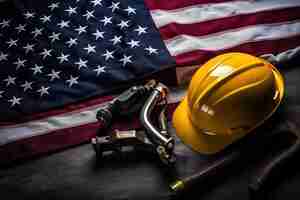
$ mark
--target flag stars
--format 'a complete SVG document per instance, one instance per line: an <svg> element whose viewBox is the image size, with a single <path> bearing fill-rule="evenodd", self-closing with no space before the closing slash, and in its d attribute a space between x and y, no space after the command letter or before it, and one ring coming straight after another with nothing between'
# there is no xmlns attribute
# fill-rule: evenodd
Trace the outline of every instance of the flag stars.
<svg viewBox="0 0 300 200"><path fill-rule="evenodd" d="M52 33L49 37L51 39L51 43L52 43L57 40L61 40L60 39L59 37L61 33L57 33L53 32Z"/></svg>
<svg viewBox="0 0 300 200"><path fill-rule="evenodd" d="M25 92L30 89L32 89L32 86L33 82L24 81L26 82L20 86L23 87L23 91Z"/></svg>
<svg viewBox="0 0 300 200"><path fill-rule="evenodd" d="M102 73L103 73L107 72L105 70L106 66L102 66L98 65L97 64L96 69L92 70L96 72L97 76L98 76Z"/></svg>
<svg viewBox="0 0 300 200"><path fill-rule="evenodd" d="M35 14L36 13L32 12L26 11L28 12L24 13L25 18L27 19L34 18Z"/></svg>
<svg viewBox="0 0 300 200"><path fill-rule="evenodd" d="M91 46L89 43L88 46L83 49L87 51L87 54L92 53L96 53L96 49L95 51L96 46Z"/></svg>
<svg viewBox="0 0 300 200"><path fill-rule="evenodd" d="M129 20L126 21L122 20L121 21L119 24L116 25L120 27L120 29L122 29L126 27L129 27L128 22L129 24Z"/></svg>
<svg viewBox="0 0 300 200"><path fill-rule="evenodd" d="M111 57L113 60L114 56L113 55L114 51L110 51L106 50L107 51L103 54L101 55L105 57L105 61L109 60Z"/></svg>
<svg viewBox="0 0 300 200"><path fill-rule="evenodd" d="M131 59L133 57L131 56L127 56L124 54L122 59L118 60L121 61L123 66L124 66L128 63L132 63Z"/></svg>
<svg viewBox="0 0 300 200"><path fill-rule="evenodd" d="M69 61L68 58L70 55L69 54L65 55L66 54L61 53L61 56L58 56L57 59L58 59L60 64L66 61Z"/></svg>
<svg viewBox="0 0 300 200"><path fill-rule="evenodd" d="M83 60L80 58L78 62L75 62L75 65L79 65L78 66L79 71L83 66L83 68L87 68L87 63L88 61L87 60Z"/></svg>
<svg viewBox="0 0 300 200"><path fill-rule="evenodd" d="M11 39L5 43L9 44L8 45L8 49L9 48L13 46L17 46L17 44L18 40L16 40Z"/></svg>
<svg viewBox="0 0 300 200"><path fill-rule="evenodd" d="M39 54L44 58L42 59L45 59L49 56L51 56L51 52L54 50L50 49L48 50L44 48L43 50L44 51Z"/></svg>
<svg viewBox="0 0 300 200"><path fill-rule="evenodd" d="M7 60L8 54L6 54L2 52L0 54L0 61L2 61Z"/></svg>
<svg viewBox="0 0 300 200"><path fill-rule="evenodd" d="M50 15L48 16L45 15L39 19L43 22L41 23L51 22L51 16Z"/></svg>
<svg viewBox="0 0 300 200"><path fill-rule="evenodd" d="M138 32L138 35L140 35L144 33L144 34L148 32L146 32L147 27L143 27L139 25L137 29L134 29L134 31Z"/></svg>
<svg viewBox="0 0 300 200"><path fill-rule="evenodd" d="M96 38L97 41L99 38L102 38L103 40L104 36L104 32L100 32L97 28L96 30L97 31L91 34L94 35Z"/></svg>
<svg viewBox="0 0 300 200"><path fill-rule="evenodd" d="M70 7L64 11L69 13L67 14L70 16L73 14L77 14L77 10L76 12L77 7L72 7L68 6Z"/></svg>
<svg viewBox="0 0 300 200"><path fill-rule="evenodd" d="M112 13L113 12L118 9L120 9L119 4L121 3L119 2L116 3L112 2L112 5L108 7L108 8L112 9Z"/></svg>
<svg viewBox="0 0 300 200"><path fill-rule="evenodd" d="M26 25L19 24L17 27L14 28L18 31L16 32L19 33L26 30L25 27Z"/></svg>
<svg viewBox="0 0 300 200"><path fill-rule="evenodd" d="M41 87L38 91L37 89L37 92L40 93L40 97L44 96L45 95L49 95L48 89L49 91L50 87L46 87L42 86Z"/></svg>
<svg viewBox="0 0 300 200"><path fill-rule="evenodd" d="M82 33L88 32L86 30L87 26L82 26L80 25L79 27L74 30L77 31L79 35Z"/></svg>
<svg viewBox="0 0 300 200"><path fill-rule="evenodd" d="M48 6L48 9L49 7L52 12L54 9L59 8L59 2L55 2L57 3L53 3Z"/></svg>
<svg viewBox="0 0 300 200"><path fill-rule="evenodd" d="M43 66L39 66L36 64L34 65L36 66L29 69L33 70L33 75L36 75L38 73L42 73L42 70L40 70L44 67Z"/></svg>
<svg viewBox="0 0 300 200"><path fill-rule="evenodd" d="M122 42L121 41L122 36L114 36L114 38L109 40L113 42L113 45L115 45Z"/></svg>
<svg viewBox="0 0 300 200"><path fill-rule="evenodd" d="M61 22L57 24L60 28L69 27L70 25L69 26L70 21L66 21L62 20Z"/></svg>
<svg viewBox="0 0 300 200"><path fill-rule="evenodd" d="M103 16L105 17L101 20L100 21L104 23L104 27L105 26L108 24L112 24L112 20L111 22L112 18L113 17L109 17Z"/></svg>
<svg viewBox="0 0 300 200"><path fill-rule="evenodd" d="M155 49L150 46L146 48L145 47L146 52L147 50L149 55L154 54L158 54L157 50L158 52L158 49Z"/></svg>
<svg viewBox="0 0 300 200"><path fill-rule="evenodd" d="M69 85L69 87L71 87L75 84L78 84L79 75L78 77L73 77L71 74L70 79L66 80L66 83L70 84Z"/></svg>
<svg viewBox="0 0 300 200"><path fill-rule="evenodd" d="M17 70L21 67L25 67L25 62L28 60L23 59L25 60L21 60L19 57L18 60L12 64L18 65L16 66L16 70Z"/></svg>
<svg viewBox="0 0 300 200"><path fill-rule="evenodd" d="M8 102L12 103L11 104L11 108L12 107L16 105L19 105L21 100L22 100L22 98L18 98L15 96L13 96L13 98L8 100Z"/></svg>
<svg viewBox="0 0 300 200"><path fill-rule="evenodd" d="M0 91L0 98L4 97L3 96L2 93L3 95L4 91Z"/></svg>
<svg viewBox="0 0 300 200"><path fill-rule="evenodd" d="M69 48L73 46L73 45L77 45L78 44L77 39L78 38L70 38L70 40L65 43L69 45L68 46Z"/></svg>
<svg viewBox="0 0 300 200"><path fill-rule="evenodd" d="M32 44L27 43L27 45L22 48L26 50L25 51L26 54L30 52L30 51L34 51L34 48L32 48L36 45Z"/></svg>
<svg viewBox="0 0 300 200"><path fill-rule="evenodd" d="M92 3L94 7L98 5L102 6L102 0L93 0L89 2Z"/></svg>
<svg viewBox="0 0 300 200"><path fill-rule="evenodd" d="M9 27L10 25L8 24L12 21L10 20L3 19L1 23L0 21L0 24L1 28Z"/></svg>
<svg viewBox="0 0 300 200"><path fill-rule="evenodd" d="M94 11L95 10L91 11L86 11L86 14L82 15L87 18L85 19L88 20L91 18L95 18L94 13L93 15Z"/></svg>
<svg viewBox="0 0 300 200"><path fill-rule="evenodd" d="M51 71L52 72L46 75L50 77L50 81L52 81L56 79L60 79L59 73L60 75L61 71L56 71L52 69Z"/></svg>
<svg viewBox="0 0 300 200"><path fill-rule="evenodd" d="M40 35L42 35L43 28L37 29L39 28L35 28L35 30L31 32L34 36L34 38L35 38Z"/></svg>
<svg viewBox="0 0 300 200"><path fill-rule="evenodd" d="M131 40L130 42L127 42L128 46L129 44L131 48L139 47L140 45L139 46L140 41Z"/></svg>
<svg viewBox="0 0 300 200"><path fill-rule="evenodd" d="M9 77L5 79L2 81L6 82L6 86L8 86L12 84L15 85L16 83L15 84L16 77L7 76Z"/></svg>
<svg viewBox="0 0 300 200"><path fill-rule="evenodd" d="M127 9L123 9L126 11L128 15L132 14L136 14L136 9L135 9L131 7L129 5Z"/></svg>

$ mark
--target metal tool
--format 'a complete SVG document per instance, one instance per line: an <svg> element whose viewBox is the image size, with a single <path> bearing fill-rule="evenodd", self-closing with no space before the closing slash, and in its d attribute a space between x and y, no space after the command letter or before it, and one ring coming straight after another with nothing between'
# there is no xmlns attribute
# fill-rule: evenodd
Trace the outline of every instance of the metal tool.
<svg viewBox="0 0 300 200"><path fill-rule="evenodd" d="M254 196L259 196L259 195L262 191L270 177L273 177L276 173L280 173L280 169L293 158L294 158L296 154L300 153L300 134L299 130L294 124L290 122L286 122L287 128L287 130L295 135L297 139L293 145L283 152L281 154L265 164L254 176L250 179L248 187L249 188L249 192Z"/></svg>

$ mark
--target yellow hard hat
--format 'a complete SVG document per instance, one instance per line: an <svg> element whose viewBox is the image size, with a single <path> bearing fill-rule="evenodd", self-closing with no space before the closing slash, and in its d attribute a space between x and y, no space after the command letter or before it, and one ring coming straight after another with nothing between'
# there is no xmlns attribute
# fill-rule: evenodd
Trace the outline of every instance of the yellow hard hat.
<svg viewBox="0 0 300 200"><path fill-rule="evenodd" d="M250 55L242 53L226 53L210 60L199 68L193 76L188 89L187 94L175 111L173 115L173 124L180 139L194 150L200 153L209 154L215 153L220 151L230 144L246 135L254 129L262 124L273 114L280 104L283 98L284 92L284 83L283 78L278 70L270 63L260 58Z"/></svg>

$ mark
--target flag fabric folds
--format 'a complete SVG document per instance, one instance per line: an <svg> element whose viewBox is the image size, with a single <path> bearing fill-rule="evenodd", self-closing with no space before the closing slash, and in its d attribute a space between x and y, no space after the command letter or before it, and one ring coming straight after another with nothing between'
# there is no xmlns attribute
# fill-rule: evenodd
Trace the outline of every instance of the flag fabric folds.
<svg viewBox="0 0 300 200"><path fill-rule="evenodd" d="M56 0L46 1L20 0L12 1L8 0L0 3L0 107L2 115L0 117L0 160L13 160L59 149L86 141L95 134L98 126L95 117L96 110L105 101L112 98L108 96L115 89L131 83L135 80L144 78L153 73L169 68L181 68L192 65L200 65L212 57L225 52L236 51L250 53L255 55L276 54L295 48L300 45L300 2L292 0L178 0L174 1L164 0L126 0L122 1L98 0ZM172 102L178 102L183 93L176 92Z"/></svg>

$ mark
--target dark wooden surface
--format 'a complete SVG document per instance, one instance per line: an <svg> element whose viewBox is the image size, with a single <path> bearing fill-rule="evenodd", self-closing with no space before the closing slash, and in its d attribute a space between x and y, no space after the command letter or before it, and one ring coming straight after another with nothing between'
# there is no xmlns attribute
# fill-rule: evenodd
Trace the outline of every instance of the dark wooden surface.
<svg viewBox="0 0 300 200"><path fill-rule="evenodd" d="M89 144L85 144L28 161L14 164L14 165L0 168L0 199L95 199L99 200L104 199L199 199L203 200L224 199L241 199L245 200L250 199L247 187L247 184L251 175L262 162L277 153L292 141L284 135L280 135L258 150L255 145L251 146L247 155L244 159L236 163L227 171L210 179L205 185L198 185L186 193L180 196L176 196L168 190L169 178L158 163L156 158L148 154L143 155L132 152L126 153L123 159L119 159L115 157L107 157L102 164L97 164L94 152ZM300 173L298 161L296 157L278 176L273 178L267 191L269 199L286 199L295 200L300 198ZM300 108L299 104L300 96L300 69L294 68L284 71L287 87L287 114L296 124L300 125ZM179 161L178 166L179 175L191 174L211 160L211 158L201 156L192 152L181 143L175 150Z"/></svg>

